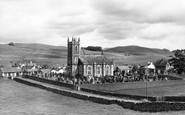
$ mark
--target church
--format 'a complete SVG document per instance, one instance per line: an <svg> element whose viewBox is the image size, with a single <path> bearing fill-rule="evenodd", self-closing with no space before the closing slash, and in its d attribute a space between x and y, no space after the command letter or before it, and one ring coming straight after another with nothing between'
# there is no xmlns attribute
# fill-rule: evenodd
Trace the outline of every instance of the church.
<svg viewBox="0 0 185 115"><path fill-rule="evenodd" d="M80 38L72 38L71 42L68 37L67 45L68 49L67 61L67 65L68 71L70 76L77 76L75 75L82 76L87 76L100 77L109 76L113 76L114 65L113 61L106 58L103 54L104 53L96 54L86 54L84 49L81 49L80 46Z"/></svg>

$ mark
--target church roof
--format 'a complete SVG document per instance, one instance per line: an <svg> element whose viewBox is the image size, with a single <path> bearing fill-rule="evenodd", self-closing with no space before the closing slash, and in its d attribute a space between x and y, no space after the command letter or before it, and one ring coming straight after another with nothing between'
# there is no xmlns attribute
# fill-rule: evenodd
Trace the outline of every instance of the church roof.
<svg viewBox="0 0 185 115"><path fill-rule="evenodd" d="M101 55L103 53L100 51L91 51L83 49L80 50L80 55Z"/></svg>
<svg viewBox="0 0 185 115"><path fill-rule="evenodd" d="M147 68L154 69L155 69L155 67L153 63L151 62L148 66Z"/></svg>
<svg viewBox="0 0 185 115"><path fill-rule="evenodd" d="M121 70L130 70L130 67L128 66L122 65L117 67Z"/></svg>
<svg viewBox="0 0 185 115"><path fill-rule="evenodd" d="M22 72L22 70L15 67L4 67L6 68L1 68L1 71L4 73L15 73Z"/></svg>
<svg viewBox="0 0 185 115"><path fill-rule="evenodd" d="M114 64L113 63L113 61L111 61L108 59L103 55L84 55L80 56L79 60L80 59L82 63L87 64L94 64L92 63L101 64L105 64L103 63L110 65Z"/></svg>

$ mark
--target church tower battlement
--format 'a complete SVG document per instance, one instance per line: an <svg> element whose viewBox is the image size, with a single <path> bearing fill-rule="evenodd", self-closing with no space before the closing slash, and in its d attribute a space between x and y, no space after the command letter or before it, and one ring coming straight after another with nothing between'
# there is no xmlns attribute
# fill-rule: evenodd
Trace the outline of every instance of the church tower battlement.
<svg viewBox="0 0 185 115"><path fill-rule="evenodd" d="M67 63L69 71L69 74L72 76L76 75L75 74L75 72L77 68L78 63L78 59L80 56L80 38L72 37L72 40L69 40L69 37L67 43L68 48L68 52L67 57L68 57L67 59Z"/></svg>

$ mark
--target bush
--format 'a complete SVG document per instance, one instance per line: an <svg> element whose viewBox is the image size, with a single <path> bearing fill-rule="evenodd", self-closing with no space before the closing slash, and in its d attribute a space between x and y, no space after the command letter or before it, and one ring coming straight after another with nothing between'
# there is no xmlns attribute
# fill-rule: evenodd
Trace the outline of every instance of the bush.
<svg viewBox="0 0 185 115"><path fill-rule="evenodd" d="M14 46L14 44L15 43L11 42L7 45L12 46Z"/></svg>
<svg viewBox="0 0 185 115"><path fill-rule="evenodd" d="M92 51L102 51L102 47L98 46L87 46L89 47L85 47L84 49Z"/></svg>

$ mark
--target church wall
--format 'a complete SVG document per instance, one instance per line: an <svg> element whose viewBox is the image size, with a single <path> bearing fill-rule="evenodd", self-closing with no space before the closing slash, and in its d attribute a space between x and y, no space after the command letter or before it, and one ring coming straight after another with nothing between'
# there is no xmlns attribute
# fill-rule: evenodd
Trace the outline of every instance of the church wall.
<svg viewBox="0 0 185 115"><path fill-rule="evenodd" d="M93 76L96 76L97 71L96 73L97 69L96 71L97 66L95 62L93 65Z"/></svg>
<svg viewBox="0 0 185 115"><path fill-rule="evenodd" d="M102 76L102 68L103 70L102 65L96 65L96 75L94 75L98 77ZM100 73L98 73L98 67L100 67Z"/></svg>
<svg viewBox="0 0 185 115"><path fill-rule="evenodd" d="M86 76L87 74L86 75L87 71L87 68L85 64L83 68L84 68L84 74L82 75Z"/></svg>
<svg viewBox="0 0 185 115"><path fill-rule="evenodd" d="M69 70L69 74L73 76L75 75L78 62L79 61L77 61L80 55L80 39L72 38L72 42L71 40L70 42L68 38L68 45L67 43L68 49L68 54L67 63Z"/></svg>
<svg viewBox="0 0 185 115"><path fill-rule="evenodd" d="M91 67L91 75L89 76L96 76L97 77L109 75L113 76L113 69L114 69L113 65L109 65L103 64L105 65L91 64L83 64L82 67L83 65L82 69L83 67L82 71L82 75L86 76L90 75L88 73L88 67ZM107 74L106 66L109 66L109 74ZM98 69L97 69L99 65L100 69L100 73L98 75Z"/></svg>
<svg viewBox="0 0 185 115"><path fill-rule="evenodd" d="M102 72L103 74L101 75L105 76L106 72L105 71L105 63L103 66Z"/></svg>
<svg viewBox="0 0 185 115"><path fill-rule="evenodd" d="M86 64L81 61L82 62L78 63L79 62L80 52L80 39L72 38L72 41L69 41L68 39L68 56L67 60L68 68L69 68L68 70L70 74L71 75L73 76L79 73L80 74L84 76L87 76L88 74L88 66L91 66L91 76L96 76L100 77L101 76L105 76L107 75L106 66L107 65L104 61L103 64L95 64L97 63L90 64ZM109 75L113 75L113 65L108 65L110 66L109 69L110 69L109 72L110 72ZM98 65L100 68L100 73L98 73L97 69ZM76 71L79 66L81 66L80 69L81 67L80 72L78 68L78 71Z"/></svg>
<svg viewBox="0 0 185 115"><path fill-rule="evenodd" d="M114 72L114 67L115 66L111 65L111 71L110 69L111 73L111 77L112 76L114 75L113 70Z"/></svg>

